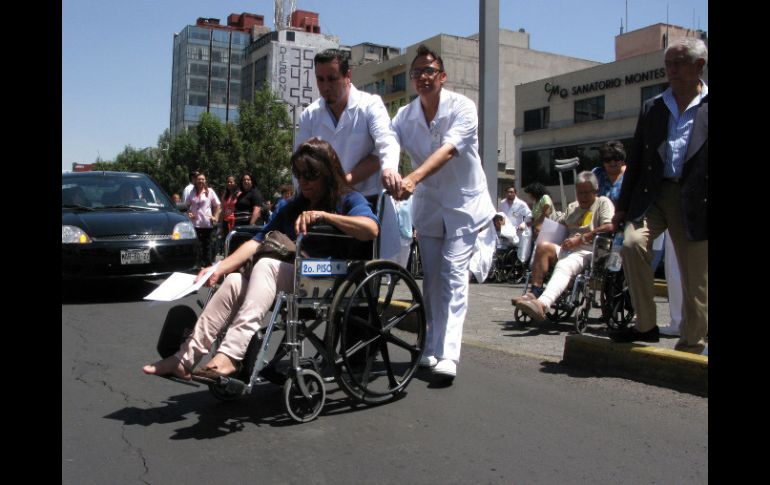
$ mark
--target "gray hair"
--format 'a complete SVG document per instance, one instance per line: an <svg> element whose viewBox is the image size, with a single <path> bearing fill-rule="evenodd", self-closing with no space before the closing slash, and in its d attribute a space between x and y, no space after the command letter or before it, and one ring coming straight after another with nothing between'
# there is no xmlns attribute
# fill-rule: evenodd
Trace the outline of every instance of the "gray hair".
<svg viewBox="0 0 770 485"><path fill-rule="evenodd" d="M682 48L686 50L686 55L693 63L700 59L704 59L704 66L708 64L708 50L704 41L698 38L690 37L681 37L673 40L664 52L664 58L670 49L677 48Z"/></svg>
<svg viewBox="0 0 770 485"><path fill-rule="evenodd" d="M590 183L594 190L598 192L599 185L598 180L596 176L593 172L589 171L583 171L576 175L578 176L575 181L575 185L583 183Z"/></svg>

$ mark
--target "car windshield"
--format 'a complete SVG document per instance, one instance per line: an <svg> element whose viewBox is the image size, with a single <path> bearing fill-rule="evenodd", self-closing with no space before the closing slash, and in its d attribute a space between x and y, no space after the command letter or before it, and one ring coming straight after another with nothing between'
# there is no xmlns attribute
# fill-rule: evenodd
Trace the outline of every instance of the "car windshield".
<svg viewBox="0 0 770 485"><path fill-rule="evenodd" d="M62 207L89 210L99 210L109 208L124 208L142 210L156 210L161 209L174 210L174 207L167 195L150 178L138 176L114 175L94 173L94 175L62 178Z"/></svg>

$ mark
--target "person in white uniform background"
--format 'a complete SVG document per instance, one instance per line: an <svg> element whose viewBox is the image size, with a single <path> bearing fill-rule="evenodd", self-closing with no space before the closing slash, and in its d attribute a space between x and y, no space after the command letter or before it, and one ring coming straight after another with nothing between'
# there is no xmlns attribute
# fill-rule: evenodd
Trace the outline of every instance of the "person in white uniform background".
<svg viewBox="0 0 770 485"><path fill-rule="evenodd" d="M316 54L314 61L316 81L321 96L303 111L299 120L299 130L294 149L307 139L317 137L330 143L337 153L348 182L359 192L366 196L378 194L384 186L392 195L400 190L401 177L398 172L400 148L390 127L390 117L380 97L356 89L351 82L351 72L346 54L340 50L329 49ZM380 258L394 261L405 267L406 261L399 261L400 239L394 201L387 195L380 234Z"/></svg>
<svg viewBox="0 0 770 485"><path fill-rule="evenodd" d="M512 244L518 244L518 234L526 228L526 222L527 218L531 218L532 213L526 202L518 198L515 187L511 186L506 189L506 197L500 200L498 204L498 211L502 213L506 217L506 221L508 226L508 230L512 230L515 236Z"/></svg>
<svg viewBox="0 0 770 485"><path fill-rule="evenodd" d="M468 97L441 88L447 78L441 58L421 44L408 72L419 97L398 111L391 123L399 142L411 158L414 171L403 177L398 198L405 199L413 195L412 218L419 241L424 272L423 294L426 307L427 327L426 345L420 365L433 368L433 372L451 380L455 377L459 361L463 325L467 309L469 259L479 230L490 222L496 212L487 188L487 183L479 156L477 131L478 119L476 106Z"/></svg>

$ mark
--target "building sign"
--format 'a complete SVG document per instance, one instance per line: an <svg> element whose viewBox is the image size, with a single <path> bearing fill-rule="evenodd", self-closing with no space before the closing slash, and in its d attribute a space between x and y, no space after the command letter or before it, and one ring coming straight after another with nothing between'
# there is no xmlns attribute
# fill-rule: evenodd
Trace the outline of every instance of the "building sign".
<svg viewBox="0 0 770 485"><path fill-rule="evenodd" d="M316 49L304 47L294 47L283 45L276 45L274 49L274 59L273 63L275 84L278 96L288 104L297 106L303 104L308 104L318 97L313 64Z"/></svg>
<svg viewBox="0 0 770 485"><path fill-rule="evenodd" d="M549 82L545 83L544 89L548 94L548 102L555 94L565 100L571 94L574 96L581 95L604 90L647 81L665 78L666 73L664 68L658 68L642 72L625 75L624 78L618 77L596 81L575 86L568 88L563 88L558 85L554 85Z"/></svg>

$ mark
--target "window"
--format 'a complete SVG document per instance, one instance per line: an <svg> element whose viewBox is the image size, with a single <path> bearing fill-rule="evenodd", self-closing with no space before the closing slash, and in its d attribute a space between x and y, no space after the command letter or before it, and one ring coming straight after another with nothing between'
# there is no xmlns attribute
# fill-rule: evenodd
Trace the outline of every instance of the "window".
<svg viewBox="0 0 770 485"><path fill-rule="evenodd" d="M579 100L574 102L574 122L578 123L603 119L605 110L605 103L604 96L599 96L597 97Z"/></svg>
<svg viewBox="0 0 770 485"><path fill-rule="evenodd" d="M668 88L669 84L667 83L658 84L644 87L641 88L641 104L642 104L649 99L663 92Z"/></svg>
<svg viewBox="0 0 770 485"><path fill-rule="evenodd" d="M189 83L189 90L192 92L200 92L205 93L208 89L208 83L206 79L194 78L190 78Z"/></svg>
<svg viewBox="0 0 770 485"><path fill-rule="evenodd" d="M537 109L529 110L524 112L524 132L547 128L549 121L549 106Z"/></svg>
<svg viewBox="0 0 770 485"><path fill-rule="evenodd" d="M289 31L287 31L286 34L286 41L289 42L294 42L295 40L295 32Z"/></svg>
<svg viewBox="0 0 770 485"><path fill-rule="evenodd" d="M580 158L580 165L575 169L578 173L584 170L589 170L601 165L598 150L604 142L610 140L578 145L570 145L553 148L524 151L522 153L521 178L522 187L534 182L539 182L547 186L559 186L559 174L555 169L555 160L567 159L575 157ZM565 185L574 183L573 172L570 170L562 174ZM620 139L628 153L632 138ZM572 196L570 192L566 191L565 195Z"/></svg>
<svg viewBox="0 0 770 485"><path fill-rule="evenodd" d="M406 91L406 72L392 76L392 92Z"/></svg>

